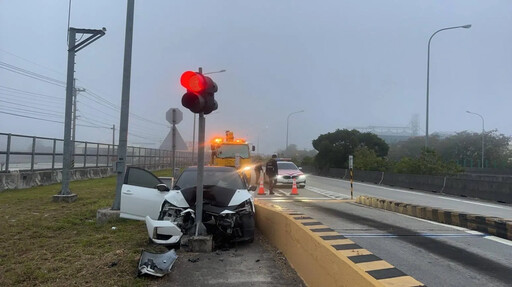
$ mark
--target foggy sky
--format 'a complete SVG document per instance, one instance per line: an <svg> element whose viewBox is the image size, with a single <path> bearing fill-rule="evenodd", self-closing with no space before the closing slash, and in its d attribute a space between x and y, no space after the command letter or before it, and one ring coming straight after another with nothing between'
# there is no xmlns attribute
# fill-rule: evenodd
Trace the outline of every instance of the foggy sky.
<svg viewBox="0 0 512 287"><path fill-rule="evenodd" d="M171 107L181 108L185 118L177 127L185 140L192 140L193 114L180 105L184 90L179 83L180 73L202 67L207 72L227 69L225 73L211 74L219 87L216 97L220 108L206 118L207 139L229 130L259 146L260 152L271 153L286 146L286 118L291 112L306 110L290 117L289 142L301 149L312 149L311 141L321 134L347 127L382 126L408 126L414 114L419 114L421 135L425 132L426 73L428 38L437 30L445 27L472 24L472 29L457 29L440 32L432 39L430 69L430 132L481 131L481 119L464 111L468 110L484 115L486 130L497 129L508 136L512 134L510 118L512 80L512 1L296 1L163 1L136 0L133 45L130 112L134 113L129 122L129 144L158 147L169 131L164 113ZM0 0L0 61L62 81L66 80L68 1ZM71 27L107 30L106 35L76 54L76 71L77 85L120 107L126 11L126 1L72 0ZM59 98L24 98L17 107L31 110L35 109L52 114L51 120L64 121L65 89L0 69L0 85ZM83 93L78 96L79 124L99 127L77 127L77 141L112 142L112 124L119 128L119 112L99 104L103 101ZM0 113L0 132L63 138L63 124L11 116ZM4 102L16 100L16 95L0 88L0 111L13 111L14 107Z"/></svg>

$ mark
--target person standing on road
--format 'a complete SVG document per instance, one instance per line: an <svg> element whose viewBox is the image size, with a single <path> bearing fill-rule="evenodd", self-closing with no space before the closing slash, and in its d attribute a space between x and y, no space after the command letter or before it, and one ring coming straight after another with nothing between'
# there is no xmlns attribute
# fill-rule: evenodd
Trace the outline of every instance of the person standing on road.
<svg viewBox="0 0 512 287"><path fill-rule="evenodd" d="M276 177L278 173L278 168L276 159L278 155L274 154L273 154L271 159L266 163L265 168L265 172L269 179L269 194L274 194L273 189L275 185L276 181Z"/></svg>
<svg viewBox="0 0 512 287"><path fill-rule="evenodd" d="M258 185L260 180L261 173L263 172L262 162L260 161L258 161L255 166L254 169L256 176L255 186L256 185Z"/></svg>

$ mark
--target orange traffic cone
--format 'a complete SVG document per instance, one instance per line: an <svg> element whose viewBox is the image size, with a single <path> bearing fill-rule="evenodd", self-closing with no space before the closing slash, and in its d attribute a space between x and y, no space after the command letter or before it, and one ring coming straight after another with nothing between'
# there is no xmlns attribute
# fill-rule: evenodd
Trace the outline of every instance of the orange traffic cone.
<svg viewBox="0 0 512 287"><path fill-rule="evenodd" d="M296 183L296 178L293 178L293 181L291 193L290 195L299 195L298 192L297 186Z"/></svg>
<svg viewBox="0 0 512 287"><path fill-rule="evenodd" d="M260 181L259 186L258 195L265 195L264 185L264 181L263 176L260 176Z"/></svg>

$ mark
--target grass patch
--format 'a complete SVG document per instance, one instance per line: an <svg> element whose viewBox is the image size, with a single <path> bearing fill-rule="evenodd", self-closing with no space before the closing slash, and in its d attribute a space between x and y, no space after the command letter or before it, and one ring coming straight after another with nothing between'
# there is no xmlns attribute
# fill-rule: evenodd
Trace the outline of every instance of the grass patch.
<svg viewBox="0 0 512 287"><path fill-rule="evenodd" d="M144 222L124 219L100 226L96 226L96 213L98 209L111 206L115 196L116 177L104 178L70 182L70 190L78 195L78 200L73 203L52 203L52 196L59 192L61 185L57 184L21 190L9 190L0 192L0 286L147 286L156 283L155 279L147 277L136 278L137 264L142 249L161 249L149 243ZM159 176L170 175L170 170L154 172Z"/></svg>

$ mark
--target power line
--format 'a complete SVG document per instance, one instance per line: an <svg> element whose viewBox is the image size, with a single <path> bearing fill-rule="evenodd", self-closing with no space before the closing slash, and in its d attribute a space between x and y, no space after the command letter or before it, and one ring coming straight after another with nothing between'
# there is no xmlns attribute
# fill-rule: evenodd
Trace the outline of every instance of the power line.
<svg viewBox="0 0 512 287"><path fill-rule="evenodd" d="M43 97L56 99L63 100L65 99L61 97L50 96L45 94L44 94L27 91L10 87L0 85L0 89L9 92L22 94L35 95Z"/></svg>
<svg viewBox="0 0 512 287"><path fill-rule="evenodd" d="M63 122L51 120L40 118L34 117L23 115L12 113L8 112L0 111L0 113L5 114L21 117L26 118L35 119L45 121L57 123L63 124Z"/></svg>
<svg viewBox="0 0 512 287"><path fill-rule="evenodd" d="M8 112L0 111L0 113L15 116L25 118L33 119L50 122L62 124L65 122L50 120L42 118L34 117L12 113ZM77 126L95 128L105 128L105 127L89 125L77 124Z"/></svg>
<svg viewBox="0 0 512 287"><path fill-rule="evenodd" d="M0 100L0 102L2 102L17 106L27 107L30 108L35 108L32 106L26 105L12 102L3 100ZM60 116L64 115L62 113L58 114L44 113L45 112L34 111L42 114L53 115ZM50 110L46 110L48 111L58 113L58 111Z"/></svg>
<svg viewBox="0 0 512 287"><path fill-rule="evenodd" d="M1 98L19 101L23 103L29 103L34 104L38 106L44 106L51 107L56 108L54 107L60 108L61 104L63 105L65 103L55 103L55 100L51 101L52 100L47 100L41 101L41 99L35 99L29 96L23 95L15 95L4 93L3 94L0 90L0 95L4 95Z"/></svg>
<svg viewBox="0 0 512 287"><path fill-rule="evenodd" d="M30 71L4 62L0 61L0 68L19 74L28 77L41 81L51 84L56 85L61 87L65 87L66 83L62 81Z"/></svg>
<svg viewBox="0 0 512 287"><path fill-rule="evenodd" d="M61 118L62 116L63 115L58 115L42 112L35 111L21 108L6 107L4 106L5 107L0 107L0 109L9 111L14 112L23 112L32 114L37 115L46 116L50 117Z"/></svg>
<svg viewBox="0 0 512 287"><path fill-rule="evenodd" d="M84 93L86 93L105 103L104 106L108 106L109 108L114 109L117 111L120 111L120 107L105 99L99 95L89 90ZM153 121L145 118L134 113L130 112L129 114L135 118L140 120L144 121L157 125L164 126L170 128L168 125Z"/></svg>
<svg viewBox="0 0 512 287"><path fill-rule="evenodd" d="M51 71L58 74L65 75L64 73L37 63L27 59L15 54L8 51L4 50L0 48L0 51L4 53L8 54L17 58L25 61L32 64L45 69L49 71Z"/></svg>

